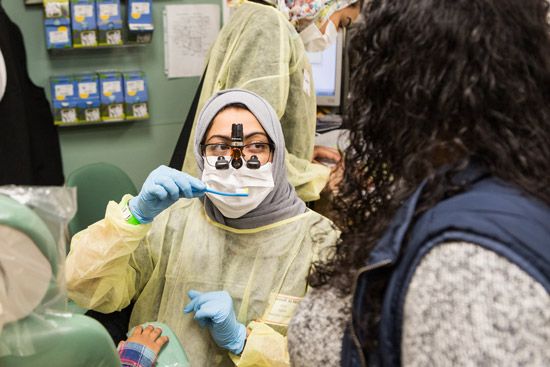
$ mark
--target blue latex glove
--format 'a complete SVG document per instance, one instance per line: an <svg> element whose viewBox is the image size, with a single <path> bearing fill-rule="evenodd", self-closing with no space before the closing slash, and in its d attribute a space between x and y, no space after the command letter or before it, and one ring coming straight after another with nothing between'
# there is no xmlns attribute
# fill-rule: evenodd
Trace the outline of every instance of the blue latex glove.
<svg viewBox="0 0 550 367"><path fill-rule="evenodd" d="M173 204L180 198L191 198L203 196L207 186L201 181L183 172L164 166L160 166L151 172L144 183L140 192L137 196L131 199L129 203L129 209L136 219L141 223L148 223L152 221L155 216Z"/></svg>
<svg viewBox="0 0 550 367"><path fill-rule="evenodd" d="M243 350L246 338L246 330L245 326L237 321L233 307L233 300L227 291L206 292L204 293L191 290L187 293L191 300L184 308L185 313L195 312L195 318L202 327L206 326L218 346L226 349L234 354L240 354Z"/></svg>

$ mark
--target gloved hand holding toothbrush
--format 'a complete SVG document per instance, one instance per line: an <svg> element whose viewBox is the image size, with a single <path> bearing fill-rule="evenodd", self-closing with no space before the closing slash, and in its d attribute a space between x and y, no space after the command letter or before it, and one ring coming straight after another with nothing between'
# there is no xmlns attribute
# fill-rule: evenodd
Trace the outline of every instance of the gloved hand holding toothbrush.
<svg viewBox="0 0 550 367"><path fill-rule="evenodd" d="M160 213L181 198L187 198L189 199L203 196L206 190L206 185L198 179L178 170L162 165L151 172L145 181L139 194L128 202L130 211L140 223L149 223Z"/></svg>

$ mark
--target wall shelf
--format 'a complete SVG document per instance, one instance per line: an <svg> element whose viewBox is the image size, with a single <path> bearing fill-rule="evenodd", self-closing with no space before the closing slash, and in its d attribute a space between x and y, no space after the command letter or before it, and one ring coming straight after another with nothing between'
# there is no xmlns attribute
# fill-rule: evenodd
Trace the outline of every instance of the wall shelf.
<svg viewBox="0 0 550 367"><path fill-rule="evenodd" d="M150 119L148 118L144 118L146 119L127 119L115 120L105 121L89 122L85 122L63 123L57 123L55 124L56 126L65 128L67 127L90 126L100 126L104 125L117 124L130 123L138 121L146 121Z"/></svg>
<svg viewBox="0 0 550 367"><path fill-rule="evenodd" d="M84 47L73 48L75 47L67 48L54 48L48 49L49 55L61 55L74 54L94 52L106 52L119 50L138 49L136 50L142 49L150 45L150 44L129 44L106 46Z"/></svg>

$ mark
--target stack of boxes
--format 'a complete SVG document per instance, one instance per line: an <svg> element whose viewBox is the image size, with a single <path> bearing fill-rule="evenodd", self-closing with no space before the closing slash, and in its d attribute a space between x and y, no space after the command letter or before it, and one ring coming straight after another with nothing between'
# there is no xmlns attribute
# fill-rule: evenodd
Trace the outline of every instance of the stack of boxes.
<svg viewBox="0 0 550 367"><path fill-rule="evenodd" d="M72 25L73 47L77 48L82 47L92 47L97 46L97 30L94 0L71 0L71 13Z"/></svg>
<svg viewBox="0 0 550 367"><path fill-rule="evenodd" d="M77 98L75 94L74 81L74 77L70 76L60 76L50 78L51 93L54 111L54 120L56 124L70 123L74 123L78 121L77 112Z"/></svg>
<svg viewBox="0 0 550 367"><path fill-rule="evenodd" d="M50 78L51 91L54 113L54 121L56 125L102 122L109 122L129 120L141 120L149 118L147 84L144 73L140 71L124 72L106 71L95 74L82 74L71 76L59 76Z"/></svg>
<svg viewBox="0 0 550 367"><path fill-rule="evenodd" d="M77 103L77 112L78 122L96 122L101 121L100 112L100 98L98 84L98 74L81 74L75 76L75 83L78 94Z"/></svg>
<svg viewBox="0 0 550 367"><path fill-rule="evenodd" d="M99 46L117 46L126 43L151 43L154 28L153 23L152 0L126 0L127 8L126 26L125 30L120 0L43 0L44 10L44 22L48 49L73 48L91 48ZM144 73L140 71L126 72L106 71L103 72L51 77L50 83L55 125L70 125L84 123L94 123L149 119L147 84Z"/></svg>
<svg viewBox="0 0 550 367"><path fill-rule="evenodd" d="M73 48L104 46L115 46L124 44L125 37L128 43L151 43L154 28L152 12L152 0L127 0L127 24L126 35L124 35L124 27L120 0L44 0L45 28L48 49L65 48Z"/></svg>
<svg viewBox="0 0 550 367"><path fill-rule="evenodd" d="M97 13L99 36L99 45L106 46L115 45L119 45L123 44L123 28L120 4L120 0L96 0Z"/></svg>
<svg viewBox="0 0 550 367"><path fill-rule="evenodd" d="M47 46L49 49L60 48L68 48L72 47L71 34L71 21L69 0L44 0L44 22Z"/></svg>
<svg viewBox="0 0 550 367"><path fill-rule="evenodd" d="M151 43L153 31L154 30L152 13L152 0L128 0L128 33L127 38L129 43Z"/></svg>
<svg viewBox="0 0 550 367"><path fill-rule="evenodd" d="M101 117L103 121L113 121L124 120L125 117L124 112L124 96L122 76L120 72L108 72L99 72L99 82L101 94Z"/></svg>
<svg viewBox="0 0 550 367"><path fill-rule="evenodd" d="M125 96L124 95L125 103L125 111L126 119L130 120L145 119L149 117L148 106L148 96L145 79L145 74L139 70L134 72L127 72L123 73L124 86Z"/></svg>

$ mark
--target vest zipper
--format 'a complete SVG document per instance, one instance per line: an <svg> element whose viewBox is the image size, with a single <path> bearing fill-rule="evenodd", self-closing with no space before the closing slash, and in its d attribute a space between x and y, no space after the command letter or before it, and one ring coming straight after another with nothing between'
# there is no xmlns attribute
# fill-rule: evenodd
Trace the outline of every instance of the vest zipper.
<svg viewBox="0 0 550 367"><path fill-rule="evenodd" d="M354 284L352 290L352 295L355 296L358 280L363 273L371 271L379 268L384 267L392 263L392 259L387 259L381 261L374 264L368 265L361 268L357 272L354 280ZM351 336L356 348L357 348L360 361L362 367L367 367L367 366L364 354L362 350L361 344L357 335L355 331L354 324L354 313L352 309L351 318L351 326L350 330Z"/></svg>

